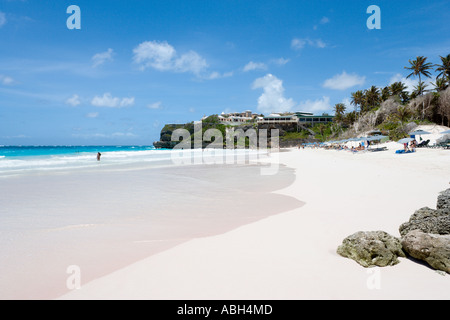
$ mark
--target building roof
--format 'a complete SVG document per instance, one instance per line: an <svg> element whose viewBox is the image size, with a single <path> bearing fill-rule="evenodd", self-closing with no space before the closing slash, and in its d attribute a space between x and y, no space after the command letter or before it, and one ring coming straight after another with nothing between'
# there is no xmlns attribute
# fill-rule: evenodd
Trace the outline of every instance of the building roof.
<svg viewBox="0 0 450 320"><path fill-rule="evenodd" d="M294 113L298 116L313 116L313 113L307 112L296 112Z"/></svg>
<svg viewBox="0 0 450 320"><path fill-rule="evenodd" d="M297 115L297 117L302 118L333 118L336 116L328 115Z"/></svg>

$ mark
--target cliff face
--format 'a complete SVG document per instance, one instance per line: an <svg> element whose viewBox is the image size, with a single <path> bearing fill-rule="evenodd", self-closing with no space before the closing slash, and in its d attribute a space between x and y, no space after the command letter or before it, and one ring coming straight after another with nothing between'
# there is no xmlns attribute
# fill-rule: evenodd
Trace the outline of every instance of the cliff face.
<svg viewBox="0 0 450 320"><path fill-rule="evenodd" d="M160 135L160 140L153 143L154 147L158 149L172 149L180 142L176 141L172 141L172 135L175 130L180 129L185 129L189 131L190 127L186 124L166 124L162 129Z"/></svg>
<svg viewBox="0 0 450 320"><path fill-rule="evenodd" d="M209 129L218 129L222 135L222 143L219 142L215 147L221 144L223 148L227 147L226 140L226 136L235 133L239 130L241 130L245 133L250 133L250 130L255 130L257 137L261 138L260 130L267 130L267 147L272 147L272 130L278 130L279 136L279 146L282 148L297 146L302 143L313 142L318 142L318 140L312 137L313 132L294 123L278 124L262 124L258 125L254 124L245 124L238 126L226 127L222 124L215 124L207 123L202 126L202 135ZM156 148L172 149L184 139L179 138L179 141L172 141L173 132L178 129L186 129L190 136L186 138L191 140L191 148L194 148L194 138L195 126L192 122L185 124L166 124L161 131L160 136L160 140L153 143ZM288 133L297 133L302 130L306 130L306 138L286 138ZM202 148L211 147L212 141L202 141ZM238 140L242 142L238 135L234 139L234 144L236 147ZM250 143L248 138L245 144L248 148ZM255 143L259 145L259 141Z"/></svg>

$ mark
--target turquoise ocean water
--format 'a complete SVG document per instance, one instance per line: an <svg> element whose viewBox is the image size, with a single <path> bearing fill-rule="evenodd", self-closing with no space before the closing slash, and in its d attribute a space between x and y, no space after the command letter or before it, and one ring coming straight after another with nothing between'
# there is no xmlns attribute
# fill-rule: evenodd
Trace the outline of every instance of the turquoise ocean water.
<svg viewBox="0 0 450 320"><path fill-rule="evenodd" d="M0 146L0 177L15 175L21 175L29 173L39 173L57 170L61 170L65 171L83 168L97 168L106 166L139 163L144 163L151 166L158 166L176 165L182 163L193 163L197 164L202 163L210 164L217 163L230 163L229 160L233 163L240 161L243 163L251 155L255 158L261 151L248 149L236 150L218 150L213 154L195 149L175 152L174 150L160 149L156 149L152 146ZM101 160L97 162L97 153L101 152ZM260 154L265 154L264 149Z"/></svg>
<svg viewBox="0 0 450 320"><path fill-rule="evenodd" d="M59 170L97 166L101 163L103 165L132 163L142 161L151 161L166 160L170 159L170 150L155 149L153 146L0 146L0 175L25 173L31 171ZM101 162L97 161L97 152L101 152Z"/></svg>
<svg viewBox="0 0 450 320"><path fill-rule="evenodd" d="M0 146L0 157L16 158L19 157L47 156L68 155L95 154L98 152L131 152L151 150L155 150L154 146Z"/></svg>

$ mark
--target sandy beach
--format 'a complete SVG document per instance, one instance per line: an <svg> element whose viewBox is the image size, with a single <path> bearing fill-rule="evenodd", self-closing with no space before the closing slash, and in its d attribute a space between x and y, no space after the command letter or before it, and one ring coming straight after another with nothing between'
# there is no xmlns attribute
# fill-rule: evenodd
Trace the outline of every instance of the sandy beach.
<svg viewBox="0 0 450 320"><path fill-rule="evenodd" d="M63 170L37 171L0 177L0 240L2 244L0 250L0 299L53 299L70 291L66 282L73 267L81 271L81 283L86 283L192 239L222 234L243 225L302 206L303 202L292 197L272 192L290 185L295 179L294 169L280 166L276 176L260 175L261 166L252 164L230 165L219 164L203 165L174 165L170 159L156 164L149 162L109 165L107 155L103 162L94 167Z"/></svg>
<svg viewBox="0 0 450 320"><path fill-rule="evenodd" d="M264 308L276 300L355 300L450 300L450 68L449 23L450 1L404 1L356 2L284 0L242 1L92 1L66 2L6 0L0 5L0 37L4 44L0 53L0 300L151 300L161 308L165 301L186 307L177 315L191 315L185 301L232 301L249 301L252 315L270 315ZM193 314L208 317L218 311L210 307Z"/></svg>
<svg viewBox="0 0 450 320"><path fill-rule="evenodd" d="M285 200L294 199L304 204L237 227L217 235L197 237L150 256L90 282L82 282L81 288L62 295L61 299L293 299L450 299L450 276L438 273L425 265L403 258L398 265L384 268L363 268L354 261L337 255L336 249L345 237L358 231L383 230L399 238L398 225L408 220L415 210L425 206L435 208L438 193L450 187L450 154L449 150L429 149L419 149L413 154L395 154L395 150L402 148L396 143L388 143L388 151L353 154L349 152L318 149L292 149L277 154L280 163L294 170L295 179L286 186L269 193L285 196Z"/></svg>

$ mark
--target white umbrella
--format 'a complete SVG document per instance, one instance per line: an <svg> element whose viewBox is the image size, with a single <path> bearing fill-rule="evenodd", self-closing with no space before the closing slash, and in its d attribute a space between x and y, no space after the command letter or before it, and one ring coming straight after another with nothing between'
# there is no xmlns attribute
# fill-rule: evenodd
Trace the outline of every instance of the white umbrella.
<svg viewBox="0 0 450 320"><path fill-rule="evenodd" d="M408 134L410 135L422 135L429 134L431 133L423 130L416 130L418 131L414 131L410 133Z"/></svg>
<svg viewBox="0 0 450 320"><path fill-rule="evenodd" d="M362 141L366 138L360 137L358 138L356 137L354 138L349 139L349 141Z"/></svg>
<svg viewBox="0 0 450 320"><path fill-rule="evenodd" d="M398 141L397 142L402 144L407 143L408 143L414 140L413 138L404 138L402 139L401 139Z"/></svg>
<svg viewBox="0 0 450 320"><path fill-rule="evenodd" d="M418 130L410 133L408 134L411 136L419 136L429 134L431 133L423 130Z"/></svg>
<svg viewBox="0 0 450 320"><path fill-rule="evenodd" d="M370 136L366 138L365 139L365 140L370 141L383 140L381 139L388 138L388 136L380 135L376 135L374 136Z"/></svg>

